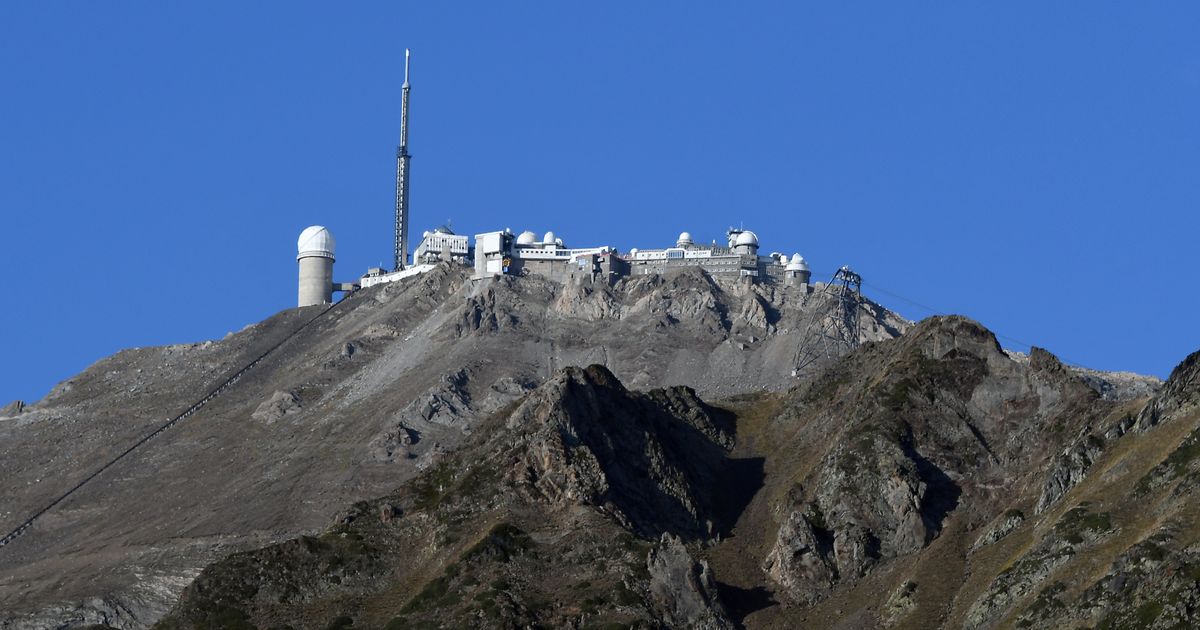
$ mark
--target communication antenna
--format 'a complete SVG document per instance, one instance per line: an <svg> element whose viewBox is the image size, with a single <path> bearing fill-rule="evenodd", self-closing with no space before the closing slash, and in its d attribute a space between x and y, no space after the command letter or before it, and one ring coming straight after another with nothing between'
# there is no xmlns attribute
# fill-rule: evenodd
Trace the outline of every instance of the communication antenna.
<svg viewBox="0 0 1200 630"><path fill-rule="evenodd" d="M820 362L828 364L859 346L860 340L859 312L862 299L861 293L862 277L844 265L833 276L831 280L817 296L817 301L806 326L794 361L793 376L803 376Z"/></svg>
<svg viewBox="0 0 1200 630"><path fill-rule="evenodd" d="M402 88L402 103L400 141L397 151L396 191L395 210L394 271L403 270L407 260L407 250L409 215L409 202L410 156L408 152L408 124L410 93L409 71L410 49L405 50L405 78Z"/></svg>

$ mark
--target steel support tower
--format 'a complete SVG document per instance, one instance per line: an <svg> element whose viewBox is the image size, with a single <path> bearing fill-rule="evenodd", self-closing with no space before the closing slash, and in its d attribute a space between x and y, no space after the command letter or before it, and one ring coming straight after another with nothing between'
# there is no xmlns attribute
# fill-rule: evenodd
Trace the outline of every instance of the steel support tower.
<svg viewBox="0 0 1200 630"><path fill-rule="evenodd" d="M394 271L403 270L407 262L408 248L410 161L411 157L408 152L408 125L410 90L409 74L410 50L406 49L405 56L405 78L402 88L402 103L400 141L397 151L394 250Z"/></svg>
<svg viewBox="0 0 1200 630"><path fill-rule="evenodd" d="M842 266L820 293L805 329L794 363L793 376L802 376L821 361L830 362L857 348L860 342L859 310L862 298L861 293L862 277L847 266Z"/></svg>

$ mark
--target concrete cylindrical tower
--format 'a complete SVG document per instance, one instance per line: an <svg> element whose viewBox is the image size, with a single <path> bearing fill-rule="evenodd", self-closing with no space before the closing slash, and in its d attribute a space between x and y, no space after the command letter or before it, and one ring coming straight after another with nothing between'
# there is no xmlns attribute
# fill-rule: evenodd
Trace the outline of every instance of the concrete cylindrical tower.
<svg viewBox="0 0 1200 630"><path fill-rule="evenodd" d="M808 264L805 260L799 253L795 253L791 258L785 268L785 273L791 284L807 289L811 278L811 272Z"/></svg>
<svg viewBox="0 0 1200 630"><path fill-rule="evenodd" d="M297 259L299 267L298 306L302 307L321 304L328 304L332 302L333 270L335 243L334 237L328 229L322 226L310 226L303 231L298 240L298 252Z"/></svg>

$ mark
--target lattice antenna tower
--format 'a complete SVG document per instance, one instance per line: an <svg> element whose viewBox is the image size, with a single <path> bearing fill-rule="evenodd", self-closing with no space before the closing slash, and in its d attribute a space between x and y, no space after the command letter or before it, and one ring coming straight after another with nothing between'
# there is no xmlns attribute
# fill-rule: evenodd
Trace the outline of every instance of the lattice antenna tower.
<svg viewBox="0 0 1200 630"><path fill-rule="evenodd" d="M862 277L844 265L834 275L817 297L816 304L806 325L794 363L793 376L801 376L822 362L827 364L858 347L860 340L859 312L862 300L861 291Z"/></svg>
<svg viewBox="0 0 1200 630"><path fill-rule="evenodd" d="M409 199L410 193L410 156L408 152L408 125L410 94L409 65L411 54L407 48L405 54L405 78L402 88L402 103L400 141L397 151L396 184L395 215L394 270L399 271L405 267L408 253Z"/></svg>

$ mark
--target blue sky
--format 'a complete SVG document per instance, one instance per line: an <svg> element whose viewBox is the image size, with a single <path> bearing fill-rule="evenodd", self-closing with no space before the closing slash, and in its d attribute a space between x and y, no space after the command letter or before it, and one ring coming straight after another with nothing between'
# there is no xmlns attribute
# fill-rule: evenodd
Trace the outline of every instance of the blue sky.
<svg viewBox="0 0 1200 630"><path fill-rule="evenodd" d="M821 274L847 263L864 275L868 294L914 320L930 313L914 303L977 318L1017 350L1032 342L1088 367L1163 375L1200 344L1195 279L1200 177L1200 7L1195 3L534 3L265 3L0 3L0 215L6 240L0 277L7 294L1 314L0 401L38 399L56 383L121 348L217 338L295 304L295 237L307 224L326 224L338 238L337 280L352 279L390 257L394 164L404 47L413 48L412 203L415 232L451 219L457 231L552 229L570 245L660 246L685 229L701 240L719 239L730 224L756 230L766 251L801 252Z"/></svg>

